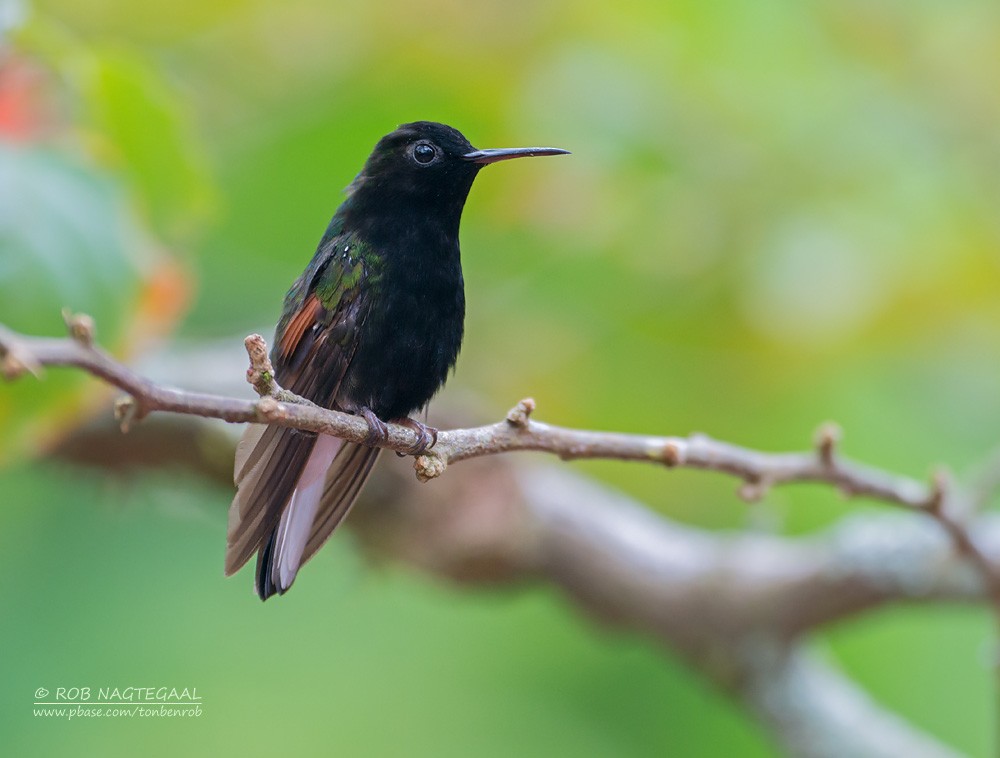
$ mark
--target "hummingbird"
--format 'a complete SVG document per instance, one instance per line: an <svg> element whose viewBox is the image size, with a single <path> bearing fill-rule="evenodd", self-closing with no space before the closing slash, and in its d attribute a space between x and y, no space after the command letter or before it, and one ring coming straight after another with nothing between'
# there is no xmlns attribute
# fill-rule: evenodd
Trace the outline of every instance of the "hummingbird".
<svg viewBox="0 0 1000 758"><path fill-rule="evenodd" d="M459 243L460 218L471 186L482 167L508 159L569 153L559 148L476 149L458 130L440 123L421 121L402 125L378 142L330 222L311 261L287 293L270 354L279 385L320 406L362 416L370 425L366 444L355 444L332 436L269 425L250 424L237 447L234 474L237 490L229 512L225 574L232 575L257 553L255 590L262 600L289 590L301 566L315 554L347 515L373 467L387 434L386 422L398 422L415 430L417 439L409 454L420 455L436 442L437 431L410 417L426 407L455 365L463 338L465 302Z"/></svg>

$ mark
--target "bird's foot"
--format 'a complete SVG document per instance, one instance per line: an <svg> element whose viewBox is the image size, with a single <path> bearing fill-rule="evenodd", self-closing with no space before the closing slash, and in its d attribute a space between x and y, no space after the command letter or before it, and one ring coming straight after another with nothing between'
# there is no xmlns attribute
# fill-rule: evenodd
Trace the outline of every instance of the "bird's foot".
<svg viewBox="0 0 1000 758"><path fill-rule="evenodd" d="M365 444L370 447L375 447L387 440L388 436L388 427L369 407L363 407L358 412L365 419L369 426L369 431L366 438Z"/></svg>
<svg viewBox="0 0 1000 758"><path fill-rule="evenodd" d="M414 430L417 435L417 441L409 448L404 452L397 451L397 456L402 457L408 455L417 456L421 455L437 443L438 433L438 429L426 425L414 419L406 417L397 420L398 424Z"/></svg>

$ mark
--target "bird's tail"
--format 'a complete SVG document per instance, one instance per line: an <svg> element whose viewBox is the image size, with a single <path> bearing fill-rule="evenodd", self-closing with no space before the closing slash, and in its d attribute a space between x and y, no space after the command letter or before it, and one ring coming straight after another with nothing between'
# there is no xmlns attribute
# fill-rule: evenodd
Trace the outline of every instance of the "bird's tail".
<svg viewBox="0 0 1000 758"><path fill-rule="evenodd" d="M257 551L256 589L262 600L288 590L301 566L318 550L350 510L378 455L379 449L350 443L327 435L315 435L273 426L249 425L237 449L234 477L238 489L230 509L225 570L227 576L238 570Z"/></svg>

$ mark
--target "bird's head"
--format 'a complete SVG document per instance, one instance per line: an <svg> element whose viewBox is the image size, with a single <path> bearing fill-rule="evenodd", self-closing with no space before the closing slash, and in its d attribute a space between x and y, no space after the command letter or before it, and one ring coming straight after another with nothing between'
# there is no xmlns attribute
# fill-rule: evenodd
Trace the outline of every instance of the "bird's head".
<svg viewBox="0 0 1000 758"><path fill-rule="evenodd" d="M459 214L479 169L488 164L513 158L565 154L569 151L556 148L514 148L478 150L457 130L441 123L421 121L402 125L379 141L349 190L352 196L363 195L366 205L374 202L387 208L451 209L456 207Z"/></svg>

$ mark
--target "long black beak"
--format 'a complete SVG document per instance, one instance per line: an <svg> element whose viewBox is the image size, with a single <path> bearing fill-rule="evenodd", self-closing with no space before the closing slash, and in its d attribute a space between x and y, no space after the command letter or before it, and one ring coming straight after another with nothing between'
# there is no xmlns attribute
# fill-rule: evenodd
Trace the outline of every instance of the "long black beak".
<svg viewBox="0 0 1000 758"><path fill-rule="evenodd" d="M477 150L466 154L462 156L464 160L483 165L516 158L570 154L567 150L557 148L539 147L529 147L525 148L510 148Z"/></svg>

